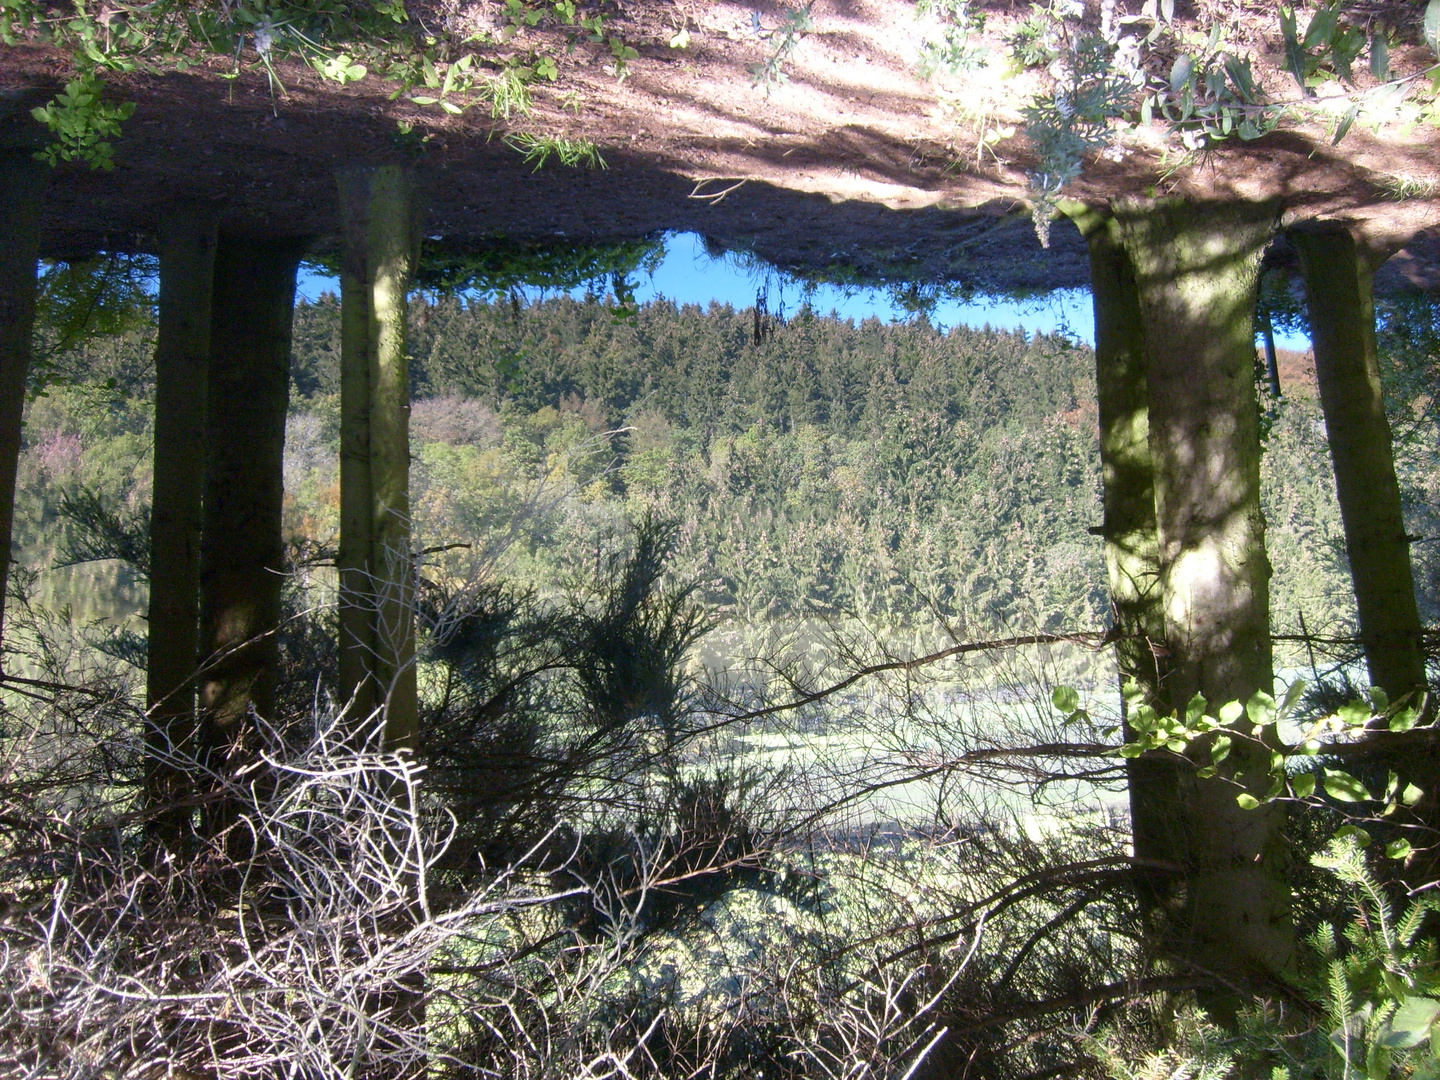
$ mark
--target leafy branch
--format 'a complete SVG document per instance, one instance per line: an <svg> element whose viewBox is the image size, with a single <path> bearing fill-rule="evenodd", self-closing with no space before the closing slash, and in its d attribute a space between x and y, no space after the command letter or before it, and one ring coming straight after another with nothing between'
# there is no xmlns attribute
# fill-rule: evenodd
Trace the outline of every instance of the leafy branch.
<svg viewBox="0 0 1440 1080"><path fill-rule="evenodd" d="M768 95L771 89L789 80L784 71L784 65L801 40L815 28L812 16L813 0L809 0L800 8L785 7L778 26L769 31L761 31L757 14L755 21L756 32L772 41L772 48L766 59L748 68L754 88L763 87Z"/></svg>
<svg viewBox="0 0 1440 1080"><path fill-rule="evenodd" d="M1229 701L1213 712L1203 695L1196 693L1182 710L1164 714L1145 700L1145 690L1132 679L1123 688L1128 728L1134 736L1117 750L1125 759L1158 753L1184 757L1196 766L1195 776L1202 779L1219 777L1226 761L1243 746L1246 762L1262 761L1259 776L1249 776L1243 786L1238 774L1221 777L1241 788L1235 797L1241 808L1252 809L1280 799L1312 800L1320 792L1337 802L1349 804L1380 803L1380 809L1368 817L1390 818L1402 807L1414 806L1424 796L1421 789L1390 771L1383 792L1377 794L1351 772L1326 764L1358 739L1378 731L1401 734L1415 730L1422 714L1423 701L1410 697L1391 703L1382 688L1370 688L1368 700L1356 699L1328 714L1302 721L1298 714L1308 683L1297 678L1280 702L1259 690L1247 702ZM1065 724L1091 719L1075 689L1061 685L1052 693L1052 705L1066 716ZM1387 844L1386 855L1398 859L1411 855L1411 842L1401 837ZM1362 827L1350 823L1337 830L1336 838L1354 837L1367 844L1371 839ZM1281 735L1282 724L1297 734L1289 743Z"/></svg>

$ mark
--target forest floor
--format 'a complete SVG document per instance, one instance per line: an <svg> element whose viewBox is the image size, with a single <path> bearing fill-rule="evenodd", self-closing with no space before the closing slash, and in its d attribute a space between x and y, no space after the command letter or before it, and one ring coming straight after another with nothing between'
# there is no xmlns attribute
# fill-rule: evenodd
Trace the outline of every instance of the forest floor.
<svg viewBox="0 0 1440 1080"><path fill-rule="evenodd" d="M1003 40L1030 8L1017 0L985 3L987 63L966 75L922 77L919 62L928 27L909 0L814 0L813 26L783 58L783 79L758 85L752 70L776 56L786 7L773 1L704 3L693 0L633 0L617 7L613 27L638 54L621 80L604 44L574 43L555 84L538 87L532 114L498 121L480 106L455 117L389 94L393 87L372 78L341 88L296 65L279 65L280 89L254 66L232 79L231 57L205 57L185 73L115 77L116 92L137 103L108 174L67 165L54 184L46 244L51 253L146 245L161 205L178 197L220 200L231 228L332 236L334 169L416 150L430 189L429 232L474 242L607 242L675 230L700 232L722 247L745 249L786 268L866 280L960 281L982 289L1020 291L1088 285L1084 246L1072 227L1056 227L1048 252L1035 241L1028 217L1027 173L1035 159L1020 129L1022 103L1041 88L1036 73L1010 70ZM1396 202L1388 193L1404 180L1432 192L1440 185L1440 160L1431 131L1355 130L1335 149L1322 125L1300 126L1253 143L1228 145L1175 169L1174 148L1159 125L1135 125L1073 187L1074 196L1093 199L1174 191L1197 197L1283 198L1294 217L1336 214L1373 218L1387 235L1410 237L1440 220L1431 196ZM0 48L0 83L13 124L67 76L63 57L40 47ZM534 168L505 140L518 134L594 140L605 160L605 169ZM1277 95L1286 94L1273 9L1239 5L1232 30L1261 59L1260 80ZM412 5L461 35L494 26L500 4L486 1ZM1404 274L1414 284L1436 285L1435 251L1413 246ZM1414 5L1383 2L1373 6L1413 39ZM1422 47L1412 43L1396 49L1396 67L1416 64Z"/></svg>

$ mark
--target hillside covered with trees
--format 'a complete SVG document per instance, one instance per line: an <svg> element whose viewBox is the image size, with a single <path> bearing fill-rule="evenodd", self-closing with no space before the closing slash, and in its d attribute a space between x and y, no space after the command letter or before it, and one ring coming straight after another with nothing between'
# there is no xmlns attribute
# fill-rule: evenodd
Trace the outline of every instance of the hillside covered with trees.
<svg viewBox="0 0 1440 1080"><path fill-rule="evenodd" d="M661 301L620 319L604 304L559 299L520 307L450 298L416 301L411 342L415 528L425 547L467 543L504 561L495 571L540 587L576 575L621 522L651 510L680 524L676 576L696 582L707 609L750 624L814 614L898 624L939 614L965 634L1099 628L1109 614L1098 538L1099 476L1092 352L1068 339L960 328L941 333L927 323L854 325L805 311L758 343L751 311L682 309ZM30 406L17 533L24 564L40 572L87 551L65 506L89 496L138 528L148 505L149 330L140 325L56 360L63 378ZM1276 569L1272 603L1276 629L1344 635L1354 617L1313 379L1301 365L1283 401L1272 400L1265 452L1267 545ZM324 300L297 308L286 471L287 529L297 551L332 550L338 526L338 304ZM1415 337L1420 308L1406 308L1390 331L1401 465L1415 534L1431 535L1433 429L1422 369ZM1420 545L1416 566L1427 617L1440 601L1430 546ZM455 548L441 559L456 573L472 556Z"/></svg>

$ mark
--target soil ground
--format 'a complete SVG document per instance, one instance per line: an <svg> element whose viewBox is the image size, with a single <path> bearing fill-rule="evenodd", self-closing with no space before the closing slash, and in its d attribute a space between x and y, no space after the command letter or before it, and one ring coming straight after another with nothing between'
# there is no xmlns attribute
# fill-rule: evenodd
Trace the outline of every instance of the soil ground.
<svg viewBox="0 0 1440 1080"><path fill-rule="evenodd" d="M228 228L315 236L322 249L335 232L333 174L339 165L397 157L397 122L411 123L426 142L416 162L431 192L428 233L462 243L603 242L678 230L700 232L720 247L746 250L784 267L843 278L957 282L988 290L1023 291L1089 284L1084 248L1072 226L1056 225L1048 251L1035 240L1026 204L1029 151L1019 133L981 150L983 131L1014 126L1028 74L1001 79L998 61L970 75L924 79L917 72L924 26L910 0L815 0L814 27L785 62L786 81L767 90L755 87L748 68L770 56L782 7L775 3L640 0L622 5L616 27L641 55L618 81L601 46L583 45L567 59L559 84L539 92L533 116L500 124L478 108L456 118L388 95L390 88L373 78L341 89L296 66L280 70L286 92L274 92L261 72L222 79L229 61L216 57L186 73L118 79L115 90L137 103L108 174L68 165L56 171L46 225L46 252L59 256L105 247L147 248L164 204L179 197L220 201ZM1177 171L1166 171L1164 133L1154 127L1134 129L1068 193L1091 201L1173 191L1199 198L1280 198L1289 218L1340 216L1366 220L1388 250L1411 244L1389 270L1391 284L1440 285L1440 249L1425 230L1440 221L1440 204L1432 198L1391 199L1397 180L1440 189L1440 157L1433 129L1356 131L1332 148L1326 130L1302 128L1219 149ZM28 124L28 106L65 79L64 58L37 46L0 49L0 82L14 131ZM605 169L531 168L503 137L521 129L596 141ZM986 44L999 56L1004 36L1029 5L1000 0L989 5ZM1279 40L1266 37L1274 9L1259 3L1239 24L1256 49L1278 61ZM447 4L448 19L493 19L494 2ZM690 36L685 49L668 44L681 29ZM1275 65L1261 73L1283 93ZM1418 62L1401 48L1397 63Z"/></svg>

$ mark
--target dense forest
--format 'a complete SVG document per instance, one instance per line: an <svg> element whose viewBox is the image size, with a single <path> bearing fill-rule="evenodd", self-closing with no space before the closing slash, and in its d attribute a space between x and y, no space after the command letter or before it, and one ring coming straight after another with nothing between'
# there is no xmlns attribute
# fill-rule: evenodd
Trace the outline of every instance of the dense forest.
<svg viewBox="0 0 1440 1080"><path fill-rule="evenodd" d="M412 441L415 530L421 546L476 545L439 556L451 571L502 557L505 576L544 588L583 571L602 538L647 509L677 521L681 540L673 572L696 583L706 608L750 624L804 615L853 616L895 625L940 615L965 634L1100 627L1109 615L1099 539L1092 535L1100 501L1093 356L1064 336L908 324L838 321L807 309L758 342L750 310L679 308L662 300L617 318L613 307L563 298L523 306L441 297L417 300L412 308ZM93 501L140 527L148 500L149 330L139 325L116 339L96 339L47 370L56 382L30 406L16 532L24 563L39 572L87 552L65 507ZM1353 606L1312 371L1296 356L1281 399L1267 398L1264 487L1274 627L1342 636L1353 624ZM296 550L332 550L338 526L338 301L297 306L286 466L287 530ZM1411 304L1386 323L1398 461L1413 534L1435 535L1434 428L1417 334L1428 310ZM1440 569L1428 543L1415 548L1422 611L1431 619L1440 604Z"/></svg>

